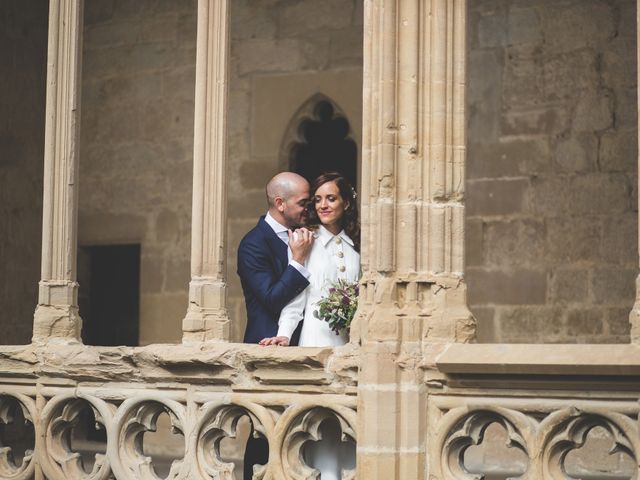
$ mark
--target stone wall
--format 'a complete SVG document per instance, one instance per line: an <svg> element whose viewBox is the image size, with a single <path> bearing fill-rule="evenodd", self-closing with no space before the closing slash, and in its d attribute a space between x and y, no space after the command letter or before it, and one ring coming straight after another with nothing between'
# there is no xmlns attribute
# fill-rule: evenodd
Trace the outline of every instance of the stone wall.
<svg viewBox="0 0 640 480"><path fill-rule="evenodd" d="M637 273L637 180L636 21L635 0L575 0L524 2L516 0L469 0L469 13L467 237L467 273L470 305L479 322L479 341L518 342L623 342L628 340L628 315L634 298L634 280Z"/></svg>
<svg viewBox="0 0 640 480"><path fill-rule="evenodd" d="M0 318L3 333L0 339L1 344L23 344L31 342L33 314L37 302L41 247L45 89L47 42L47 24L48 3L44 0L7 0L0 3L0 98Z"/></svg>
<svg viewBox="0 0 640 480"><path fill-rule="evenodd" d="M264 187L270 176L289 167L284 159L288 132L295 131L290 123L304 103L316 94L323 94L334 101L350 122L353 136L360 150L362 107L362 0L304 0L298 1L270 0L258 2L247 0L233 0L231 4L231 56L228 129L229 153L228 216L228 258L227 263L229 290L228 303L232 326L232 339L241 342L246 322L246 312L236 266L237 247L243 235L254 226L267 209Z"/></svg>
<svg viewBox="0 0 640 480"><path fill-rule="evenodd" d="M193 150L193 116L195 79L196 1L160 2L149 0L87 0L85 6L79 216L79 245L141 244L140 325L140 344L180 341L182 320L187 308L190 273L190 230Z"/></svg>

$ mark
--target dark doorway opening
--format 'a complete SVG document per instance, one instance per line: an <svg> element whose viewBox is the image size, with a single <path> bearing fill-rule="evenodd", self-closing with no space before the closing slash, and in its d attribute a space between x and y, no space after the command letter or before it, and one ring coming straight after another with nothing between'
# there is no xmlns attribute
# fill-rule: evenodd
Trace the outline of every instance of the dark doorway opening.
<svg viewBox="0 0 640 480"><path fill-rule="evenodd" d="M83 320L82 339L86 345L107 346L125 345L137 347L139 339L139 311L140 297L139 293L140 275L140 244L135 245L119 245L80 247L78 260L79 300L80 314Z"/></svg>

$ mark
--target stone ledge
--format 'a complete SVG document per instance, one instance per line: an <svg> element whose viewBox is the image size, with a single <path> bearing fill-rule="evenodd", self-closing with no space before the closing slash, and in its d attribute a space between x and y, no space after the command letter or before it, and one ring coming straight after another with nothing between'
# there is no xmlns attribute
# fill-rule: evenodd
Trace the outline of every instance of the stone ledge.
<svg viewBox="0 0 640 480"><path fill-rule="evenodd" d="M323 391L323 389L355 392L357 384L358 358L355 346L349 345L338 348L296 348L274 347L216 342L170 345L151 345L143 347L105 347L87 346L77 343L53 343L0 347L0 383L5 379L38 379L44 383L71 382L130 382L143 384L156 383L217 385L241 391L271 390L275 387L288 389L307 388Z"/></svg>
<svg viewBox="0 0 640 480"><path fill-rule="evenodd" d="M581 345L571 344L448 344L436 360L436 366L440 372L448 374L504 374L527 375L586 375L631 376L640 375L640 345L626 344L585 344Z"/></svg>

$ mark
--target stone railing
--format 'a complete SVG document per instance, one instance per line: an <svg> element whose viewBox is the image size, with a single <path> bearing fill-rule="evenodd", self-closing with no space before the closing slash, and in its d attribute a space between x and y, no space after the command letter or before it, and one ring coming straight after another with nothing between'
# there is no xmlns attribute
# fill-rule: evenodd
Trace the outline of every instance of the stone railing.
<svg viewBox="0 0 640 480"><path fill-rule="evenodd" d="M269 446L268 464L254 467L253 479L316 479L319 472L305 462L304 444L321 440L321 424L328 420L339 426L339 435L331 441L357 445L357 431L367 430L359 413L359 349L351 345L338 349L267 348L217 343L197 346L169 345L134 348L86 347L82 345L3 347L0 360L0 479L239 479L244 445L234 459L223 454L222 443L236 437L240 419L249 419L257 436L264 438ZM638 478L640 390L640 349L634 345L602 346L493 345L439 345L435 362L406 362L400 367L415 373L419 410L403 408L404 416L379 419L375 426L381 448L388 441L419 443L421 463L419 476L402 476L402 459L393 478L455 479L506 478L539 479ZM156 430L162 415L180 445L177 452L155 454L145 435ZM87 423L87 417L102 433L102 448L91 447L90 437L77 441L75 431ZM342 478L367 478L364 464L353 470L343 470ZM13 427L13 444L6 438L4 428ZM387 438L401 425L400 438ZM571 458L581 450L582 461Z"/></svg>
<svg viewBox="0 0 640 480"><path fill-rule="evenodd" d="M639 476L640 434L638 422L640 387L638 383L638 348L632 345L452 345L437 359L438 371L428 382L432 387L428 398L427 441L429 456L426 478L450 479L517 478L525 480L550 479L635 479ZM491 425L500 426L491 435L487 434ZM496 445L496 436L502 444Z"/></svg>
<svg viewBox="0 0 640 480"><path fill-rule="evenodd" d="M335 352L330 349L281 349L218 344L209 347L157 346L138 348L100 348L77 345L60 348L11 347L1 352L0 407L0 426L15 428L13 446L0 434L0 478L5 479L155 479L159 478L204 479L241 479L235 463L221 454L221 441L235 438L240 418L249 417L256 436L266 439L269 449L269 463L254 468L254 479L297 479L316 478L318 471L305 463L302 453L305 443L321 441L320 425L331 418L341 429L338 441L356 444L356 407L357 367L348 347ZM160 476L147 447L145 433L156 431L159 417L164 414L168 417L171 430L183 438L183 458L169 459L168 474ZM87 418L95 420L96 429L103 431L104 451L87 456L89 441L74 441L74 430L82 428ZM354 478L355 471L343 471L343 478ZM30 446L28 438L36 438Z"/></svg>

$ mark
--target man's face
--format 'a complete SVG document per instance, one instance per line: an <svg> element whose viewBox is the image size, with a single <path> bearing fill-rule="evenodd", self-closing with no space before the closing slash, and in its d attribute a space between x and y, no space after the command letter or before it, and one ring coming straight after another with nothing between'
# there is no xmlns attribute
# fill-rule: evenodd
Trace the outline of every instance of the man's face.
<svg viewBox="0 0 640 480"><path fill-rule="evenodd" d="M303 224L306 216L306 209L309 197L309 187L307 183L303 184L292 193L287 200L283 200L282 203L281 212L286 222L286 226L289 228L294 228Z"/></svg>

